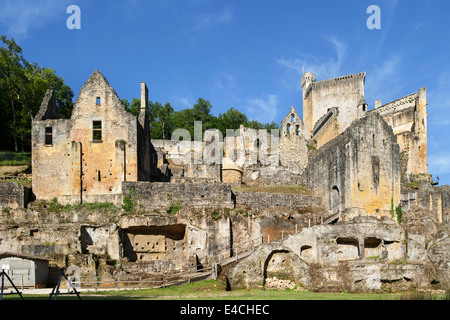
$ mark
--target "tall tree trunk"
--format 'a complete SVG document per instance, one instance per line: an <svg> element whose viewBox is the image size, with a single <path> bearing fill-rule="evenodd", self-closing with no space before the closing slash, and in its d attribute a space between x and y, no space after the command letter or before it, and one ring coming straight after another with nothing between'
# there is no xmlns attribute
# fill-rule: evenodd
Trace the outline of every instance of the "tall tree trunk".
<svg viewBox="0 0 450 320"><path fill-rule="evenodd" d="M17 140L16 129L16 117L14 103L12 95L12 90L10 85L8 85L11 104L13 116L13 134L14 140L15 152L19 151L18 150Z"/></svg>

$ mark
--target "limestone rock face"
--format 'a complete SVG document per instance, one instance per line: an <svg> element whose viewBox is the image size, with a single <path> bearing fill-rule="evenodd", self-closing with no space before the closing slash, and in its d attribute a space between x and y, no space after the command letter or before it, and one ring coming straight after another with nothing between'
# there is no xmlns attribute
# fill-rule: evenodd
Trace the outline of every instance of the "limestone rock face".
<svg viewBox="0 0 450 320"><path fill-rule="evenodd" d="M448 288L450 285L450 239L449 235L450 231L447 223L447 227L440 232L436 238L432 241L428 247L428 256L431 261L433 266L433 270L432 275L436 278L432 280L442 283L443 287Z"/></svg>
<svg viewBox="0 0 450 320"><path fill-rule="evenodd" d="M432 284L440 283L444 288L448 286L448 256L449 248L448 227L444 228L428 247L425 237L415 234L407 234L401 226L391 220L366 217L335 225L319 225L303 229L300 233L292 235L281 241L261 245L253 254L243 260L230 270L228 276L232 288L271 288L275 286L273 279L288 280L296 285L314 290L392 290L397 291L415 288L431 288Z"/></svg>

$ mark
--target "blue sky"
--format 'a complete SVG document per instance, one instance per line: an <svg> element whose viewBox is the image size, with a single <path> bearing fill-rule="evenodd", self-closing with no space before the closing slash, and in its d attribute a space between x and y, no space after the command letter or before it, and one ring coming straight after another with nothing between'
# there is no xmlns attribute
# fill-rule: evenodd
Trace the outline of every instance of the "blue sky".
<svg viewBox="0 0 450 320"><path fill-rule="evenodd" d="M90 1L86 0L0 0L0 33L14 38L23 49L26 59L56 70L77 95L84 83L96 68L103 73L121 98L130 99L140 96L140 81L146 82L150 91L150 99L161 103L170 102L176 110L191 107L199 97L210 100L213 106L212 112L217 115L233 107L247 114L249 118L264 122L280 122L292 105L301 113L302 107L300 81L303 69L315 73L318 80L366 71L365 96L371 110L376 99L386 103L418 91L420 87L426 87L429 101L428 134L429 172L440 178L440 184L450 184L450 145L448 141L450 118L447 111L450 107L450 23L448 19L450 4L448 0L318 0L314 1L190 0L133 0L129 1L107 0ZM69 30L65 24L68 18L67 7L74 4L81 8L81 30ZM365 23L370 16L365 12L370 5L378 5L381 10L381 30L369 30Z"/></svg>

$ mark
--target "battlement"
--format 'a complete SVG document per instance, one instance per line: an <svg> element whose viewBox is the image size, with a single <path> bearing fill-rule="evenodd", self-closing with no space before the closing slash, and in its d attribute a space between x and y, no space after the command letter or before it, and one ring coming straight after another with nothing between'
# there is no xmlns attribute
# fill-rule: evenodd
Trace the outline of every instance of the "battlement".
<svg viewBox="0 0 450 320"><path fill-rule="evenodd" d="M313 130L319 120L329 112L330 108L339 108L339 130L341 132L351 125L351 122L362 116L358 110L358 106L360 105L361 97L364 97L364 88L366 72L357 73L319 81L315 81L315 76L309 72L304 74L302 78L303 92L303 119L305 126L305 133L308 139L313 135Z"/></svg>
<svg viewBox="0 0 450 320"><path fill-rule="evenodd" d="M376 112L381 114L385 114L397 111L399 111L398 107L399 108L401 109L405 107L415 106L416 102L419 97L419 93L417 92L412 94L411 94L381 106L380 107L373 110L371 110L371 112L376 111Z"/></svg>
<svg viewBox="0 0 450 320"><path fill-rule="evenodd" d="M365 80L366 72L362 72L362 73L348 75L334 78L313 82L314 89L315 88L317 88L325 86L329 86L340 85L343 80L358 80L362 79Z"/></svg>

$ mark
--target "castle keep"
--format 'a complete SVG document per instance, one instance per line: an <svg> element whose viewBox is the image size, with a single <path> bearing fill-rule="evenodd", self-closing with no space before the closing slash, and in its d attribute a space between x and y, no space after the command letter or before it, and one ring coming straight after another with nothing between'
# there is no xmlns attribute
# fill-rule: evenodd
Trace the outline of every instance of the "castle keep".
<svg viewBox="0 0 450 320"><path fill-rule="evenodd" d="M32 190L13 183L0 183L0 205L8 222L0 228L0 251L14 252L52 259L57 266L75 265L92 276L131 278L155 277L218 264L225 270L223 275L232 288L271 286L275 278L287 280L304 287L363 290L420 287L426 288L436 284L449 288L449 258L448 217L450 210L450 190L447 186L435 187L427 168L427 102L426 89L383 105L379 100L371 111L364 95L366 72L318 81L313 73L307 71L301 79L303 116L292 105L277 130L254 130L243 126L222 140L216 130L208 130L204 141L156 140L150 136L148 116L148 87L141 82L141 109L138 117L128 113L112 87L99 71L95 71L81 89L70 119L59 119L53 93L48 90L32 123ZM98 206L103 203L110 209L89 211L87 205ZM49 214L57 203L57 208L70 208L57 215ZM21 224L20 229L7 227Z"/></svg>

